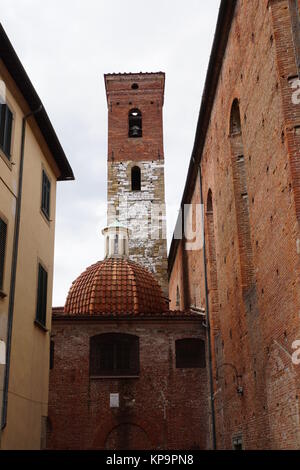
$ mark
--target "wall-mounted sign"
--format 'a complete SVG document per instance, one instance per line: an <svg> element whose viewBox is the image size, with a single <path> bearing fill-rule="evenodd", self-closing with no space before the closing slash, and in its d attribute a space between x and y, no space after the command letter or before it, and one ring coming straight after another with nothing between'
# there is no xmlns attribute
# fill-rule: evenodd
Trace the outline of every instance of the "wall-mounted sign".
<svg viewBox="0 0 300 470"><path fill-rule="evenodd" d="M119 393L111 393L110 396L110 407L113 408L118 408L119 406Z"/></svg>

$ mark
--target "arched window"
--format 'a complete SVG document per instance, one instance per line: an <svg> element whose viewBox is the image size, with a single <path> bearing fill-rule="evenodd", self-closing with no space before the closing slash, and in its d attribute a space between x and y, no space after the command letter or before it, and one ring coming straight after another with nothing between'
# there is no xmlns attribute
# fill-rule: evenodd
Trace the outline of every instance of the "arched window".
<svg viewBox="0 0 300 470"><path fill-rule="evenodd" d="M238 99L236 98L233 102L231 111L230 126L230 133L231 135L235 134L239 134L241 131L241 125L240 112Z"/></svg>
<svg viewBox="0 0 300 470"><path fill-rule="evenodd" d="M216 333L219 329L219 306L218 283L217 260L216 249L215 232L214 223L213 200L213 195L211 189L209 189L207 197L206 216L206 224L208 247L208 262L209 284L208 294L210 305L212 331L213 329Z"/></svg>
<svg viewBox="0 0 300 470"><path fill-rule="evenodd" d="M203 340L196 338L188 338L186 339L182 339L176 340L175 344L176 358L176 368L206 368L205 349L205 343Z"/></svg>
<svg viewBox="0 0 300 470"><path fill-rule="evenodd" d="M232 165L233 185L235 200L236 215L238 232L238 238L240 253L240 260L243 294L251 290L255 281L254 274L253 257L251 237L250 215L249 208L247 180L247 169L244 154L243 136L241 124L239 102L237 98L233 102L231 111L230 124L230 138L232 158Z"/></svg>
<svg viewBox="0 0 300 470"><path fill-rule="evenodd" d="M134 335L119 333L105 333L90 338L90 376L124 376L139 375L139 338Z"/></svg>
<svg viewBox="0 0 300 470"><path fill-rule="evenodd" d="M128 136L131 138L135 138L142 137L142 115L140 110L138 109L131 109L129 112L129 119L128 117L129 123L129 131Z"/></svg>
<svg viewBox="0 0 300 470"><path fill-rule="evenodd" d="M131 183L132 191L140 191L141 189L141 171L139 167L138 166L134 166L131 170Z"/></svg>

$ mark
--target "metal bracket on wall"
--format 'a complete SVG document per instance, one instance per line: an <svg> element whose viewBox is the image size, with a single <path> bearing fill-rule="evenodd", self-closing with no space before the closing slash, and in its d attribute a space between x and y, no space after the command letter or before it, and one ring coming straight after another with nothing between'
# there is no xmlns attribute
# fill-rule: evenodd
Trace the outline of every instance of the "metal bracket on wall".
<svg viewBox="0 0 300 470"><path fill-rule="evenodd" d="M220 365L219 365L216 370L216 376L215 378L217 382L220 377L219 374L219 369L223 367L228 366L232 368L234 370L237 382L237 386L236 390L238 394L242 396L244 394L244 390L240 382L241 378L242 380L242 375L238 374L238 372L236 366L230 363L224 363Z"/></svg>

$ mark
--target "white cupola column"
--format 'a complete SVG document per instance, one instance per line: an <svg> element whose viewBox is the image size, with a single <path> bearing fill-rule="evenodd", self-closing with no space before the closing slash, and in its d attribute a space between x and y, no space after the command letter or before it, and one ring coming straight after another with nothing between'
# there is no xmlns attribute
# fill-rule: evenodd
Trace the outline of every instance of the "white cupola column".
<svg viewBox="0 0 300 470"><path fill-rule="evenodd" d="M102 230L102 234L104 235L105 249L105 258L114 257L128 257L129 253L129 246L128 242L129 234L129 229L125 226L121 224L117 219L116 221L111 224L107 227Z"/></svg>

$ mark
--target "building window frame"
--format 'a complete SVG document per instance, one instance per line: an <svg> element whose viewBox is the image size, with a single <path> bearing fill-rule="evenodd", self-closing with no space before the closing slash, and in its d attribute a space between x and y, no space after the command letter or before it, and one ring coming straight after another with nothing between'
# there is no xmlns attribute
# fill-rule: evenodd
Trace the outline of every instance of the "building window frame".
<svg viewBox="0 0 300 470"><path fill-rule="evenodd" d="M1 151L9 162L11 161L12 151L12 144L14 115L11 109L7 103L0 103L0 147Z"/></svg>
<svg viewBox="0 0 300 470"><path fill-rule="evenodd" d="M51 199L51 181L45 169L43 167L42 172L42 178L41 199L41 210L42 214L46 217L47 221L50 221Z"/></svg>
<svg viewBox="0 0 300 470"><path fill-rule="evenodd" d="M109 333L104 333L90 337L90 378L129 377L138 377L140 368L139 353L139 337L135 335L126 333L111 332Z"/></svg>
<svg viewBox="0 0 300 470"><path fill-rule="evenodd" d="M206 369L206 364L205 341L200 338L180 338L175 341L175 349L176 369Z"/></svg>

